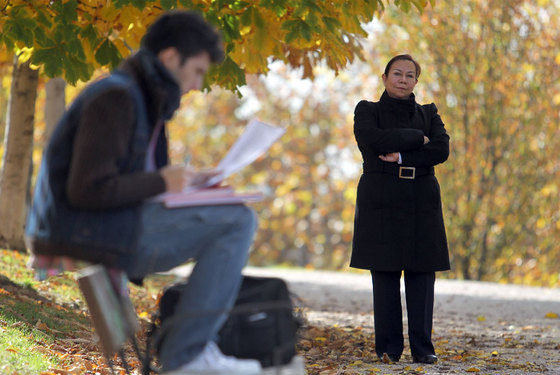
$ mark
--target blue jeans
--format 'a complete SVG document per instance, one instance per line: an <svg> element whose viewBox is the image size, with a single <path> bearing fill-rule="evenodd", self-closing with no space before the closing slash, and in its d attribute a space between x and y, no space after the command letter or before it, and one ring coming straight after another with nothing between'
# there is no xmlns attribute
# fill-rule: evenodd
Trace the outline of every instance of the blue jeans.
<svg viewBox="0 0 560 375"><path fill-rule="evenodd" d="M224 310L233 307L241 282L241 271L247 262L248 252L256 227L256 216L253 210L243 205L208 206L166 209L159 203L145 204L142 210L142 228L137 250L137 256L130 265L128 273L130 278L138 278L156 272L166 271L184 263L191 258L197 262L180 297L175 312L178 316L187 316L191 313L191 318L180 319L177 324L168 330L162 342L159 359L163 371L170 371L194 359L202 350L208 341L215 339L219 330L227 318L227 313L199 315L201 311Z"/></svg>

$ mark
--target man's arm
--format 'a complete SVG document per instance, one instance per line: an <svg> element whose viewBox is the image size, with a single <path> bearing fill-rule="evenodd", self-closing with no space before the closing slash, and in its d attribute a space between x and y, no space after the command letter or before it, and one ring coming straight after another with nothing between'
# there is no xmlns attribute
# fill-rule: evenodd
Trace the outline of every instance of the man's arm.
<svg viewBox="0 0 560 375"><path fill-rule="evenodd" d="M121 88L112 88L102 93L84 104L79 126L74 140L72 157L66 189L70 204L78 208L95 210L113 208L136 203L165 191L165 182L160 172L140 172L124 174L119 170L119 162L128 157L129 145L136 119L133 101L126 90Z"/></svg>

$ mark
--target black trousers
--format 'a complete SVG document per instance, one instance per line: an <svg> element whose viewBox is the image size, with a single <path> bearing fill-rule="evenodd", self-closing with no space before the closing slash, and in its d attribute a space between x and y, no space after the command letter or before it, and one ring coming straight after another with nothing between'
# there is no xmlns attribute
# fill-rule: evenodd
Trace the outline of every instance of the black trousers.
<svg viewBox="0 0 560 375"><path fill-rule="evenodd" d="M382 357L384 353L399 358L404 348L402 313L400 286L401 271L395 272L385 272L371 271L373 284L374 325L375 333L375 348L378 356ZM408 330L411 352L412 356L423 356L435 353L431 340L433 313L434 295L435 272L420 272L404 271L406 302L408 321Z"/></svg>

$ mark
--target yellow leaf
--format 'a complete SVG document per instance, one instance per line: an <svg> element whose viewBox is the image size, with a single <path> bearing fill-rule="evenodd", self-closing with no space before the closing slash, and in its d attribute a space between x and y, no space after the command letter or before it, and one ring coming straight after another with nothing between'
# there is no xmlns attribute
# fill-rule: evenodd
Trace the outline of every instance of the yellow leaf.
<svg viewBox="0 0 560 375"><path fill-rule="evenodd" d="M560 316L556 313L554 313L550 312L546 314L545 317L551 319L558 319L559 317Z"/></svg>
<svg viewBox="0 0 560 375"><path fill-rule="evenodd" d="M39 321L36 325L36 328L40 330L49 330L48 326L46 324Z"/></svg>
<svg viewBox="0 0 560 375"><path fill-rule="evenodd" d="M470 367L472 368L469 368L465 371L470 372L480 372L480 369L479 369L475 367Z"/></svg>
<svg viewBox="0 0 560 375"><path fill-rule="evenodd" d="M482 322L486 320L485 316L480 315L480 316L477 317L477 320L480 322Z"/></svg>
<svg viewBox="0 0 560 375"><path fill-rule="evenodd" d="M423 372L424 371L423 367L420 366L416 368L415 371L418 372Z"/></svg>
<svg viewBox="0 0 560 375"><path fill-rule="evenodd" d="M350 364L350 366L357 366L363 364L363 361L359 360L356 361Z"/></svg>
<svg viewBox="0 0 560 375"><path fill-rule="evenodd" d="M316 337L315 340L318 341L325 342L326 340L326 338L324 337Z"/></svg>
<svg viewBox="0 0 560 375"><path fill-rule="evenodd" d="M490 354L494 357L495 357L499 355L499 352L498 351L494 351Z"/></svg>

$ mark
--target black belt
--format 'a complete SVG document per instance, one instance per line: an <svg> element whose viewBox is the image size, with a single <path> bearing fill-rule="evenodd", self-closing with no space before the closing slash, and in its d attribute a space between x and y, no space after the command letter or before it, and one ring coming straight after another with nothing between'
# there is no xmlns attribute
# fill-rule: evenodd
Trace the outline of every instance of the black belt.
<svg viewBox="0 0 560 375"><path fill-rule="evenodd" d="M402 179L415 179L415 178L427 175L434 175L434 167L413 167L403 166L396 163L384 163L380 165L372 165L364 166L363 174L372 173L384 173L393 175L397 176Z"/></svg>

